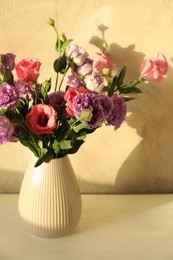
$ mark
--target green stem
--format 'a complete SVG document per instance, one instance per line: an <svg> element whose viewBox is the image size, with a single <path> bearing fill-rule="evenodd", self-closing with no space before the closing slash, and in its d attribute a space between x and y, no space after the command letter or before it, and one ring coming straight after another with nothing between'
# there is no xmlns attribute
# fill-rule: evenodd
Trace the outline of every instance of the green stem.
<svg viewBox="0 0 173 260"><path fill-rule="evenodd" d="M78 118L74 123L70 125L70 128L67 132L64 138L64 140L67 138L73 129L74 125L80 121Z"/></svg>
<svg viewBox="0 0 173 260"><path fill-rule="evenodd" d="M64 73L59 86L59 90L60 90L65 77L67 72L70 67L70 65L68 65Z"/></svg>
<svg viewBox="0 0 173 260"><path fill-rule="evenodd" d="M58 72L56 76L55 89L54 89L56 93L57 89L58 79Z"/></svg>
<svg viewBox="0 0 173 260"><path fill-rule="evenodd" d="M145 79L141 77L140 78L130 81L129 83L122 86L123 87L128 87L132 84L134 83L133 87L142 82L143 81L145 81Z"/></svg>

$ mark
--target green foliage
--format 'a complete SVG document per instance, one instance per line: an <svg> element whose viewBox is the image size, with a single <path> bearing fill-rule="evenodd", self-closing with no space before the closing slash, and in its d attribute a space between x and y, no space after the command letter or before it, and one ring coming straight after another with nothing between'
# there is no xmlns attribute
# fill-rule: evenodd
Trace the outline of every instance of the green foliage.
<svg viewBox="0 0 173 260"><path fill-rule="evenodd" d="M6 81L7 83L13 85L14 79L12 72L6 68L3 76L5 78L3 79L5 83Z"/></svg>

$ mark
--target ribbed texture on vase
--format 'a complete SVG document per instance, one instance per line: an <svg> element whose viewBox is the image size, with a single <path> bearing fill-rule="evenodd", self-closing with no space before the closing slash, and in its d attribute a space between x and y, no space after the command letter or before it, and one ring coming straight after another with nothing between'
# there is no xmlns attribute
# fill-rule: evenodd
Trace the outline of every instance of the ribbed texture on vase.
<svg viewBox="0 0 173 260"><path fill-rule="evenodd" d="M81 196L76 178L75 176L69 160L67 156L53 160L48 163L44 163L31 171L29 167L26 172L22 184L19 199L19 212L27 227L28 231L40 237L47 238L53 238L63 236L71 232L79 222L81 214Z"/></svg>

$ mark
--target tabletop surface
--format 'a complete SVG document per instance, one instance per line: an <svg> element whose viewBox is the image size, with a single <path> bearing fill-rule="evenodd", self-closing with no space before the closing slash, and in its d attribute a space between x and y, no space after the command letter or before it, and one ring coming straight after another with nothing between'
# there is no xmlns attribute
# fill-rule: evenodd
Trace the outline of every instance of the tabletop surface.
<svg viewBox="0 0 173 260"><path fill-rule="evenodd" d="M0 260L65 260L124 260L173 260L173 195L93 195L82 195L82 200L83 208L81 220L75 231L71 234L57 239L42 239L29 234L23 225L18 212L18 195L8 194L0 194Z"/></svg>

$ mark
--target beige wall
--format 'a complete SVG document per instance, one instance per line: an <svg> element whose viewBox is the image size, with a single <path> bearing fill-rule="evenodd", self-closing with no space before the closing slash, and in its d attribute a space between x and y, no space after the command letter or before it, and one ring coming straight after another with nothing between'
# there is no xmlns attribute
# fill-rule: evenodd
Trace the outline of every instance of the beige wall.
<svg viewBox="0 0 173 260"><path fill-rule="evenodd" d="M173 191L173 110L173 75L172 71L173 59L173 32L172 28L173 20L173 0L167 0L97 0L93 1L89 0L36 0L1 0L0 36L1 34L0 53L11 52L17 54L17 60L32 56L38 58L42 63L40 80L54 76L52 63L56 57L54 49L55 35L51 27L47 25L48 18L52 17L58 22L59 32L65 32L69 38L73 38L75 43L87 49L93 56L101 36L100 25L106 26L105 37L111 48L111 54L114 62L120 65L127 64L128 68L127 79L132 79L139 74L139 63L145 56L153 57L157 51L163 52L168 59L170 67L167 79L158 84L143 85L144 94L138 95L137 99L128 104L128 112L127 120L120 129L114 132L112 127L103 127L88 137L85 143L77 154L70 156L72 162L79 181L82 192L131 193L152 193L159 192L164 193ZM19 144L8 144L0 147L0 192L18 192L24 172L30 157L30 152Z"/></svg>

